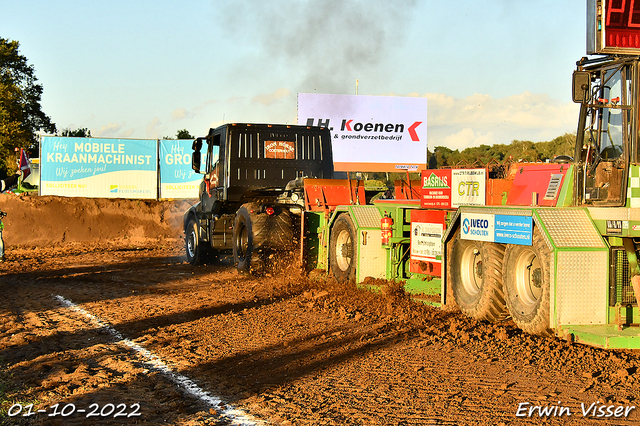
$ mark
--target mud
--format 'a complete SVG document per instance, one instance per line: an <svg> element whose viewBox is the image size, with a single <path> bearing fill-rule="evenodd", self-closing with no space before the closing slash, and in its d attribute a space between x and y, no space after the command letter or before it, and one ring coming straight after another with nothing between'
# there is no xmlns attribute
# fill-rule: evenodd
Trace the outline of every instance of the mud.
<svg viewBox="0 0 640 426"><path fill-rule="evenodd" d="M180 220L188 202L151 202L0 196L0 207L9 213L5 222L6 261L0 265L0 394L1 424L67 425L164 424L191 425L254 424L299 425L421 425L634 424L638 422L640 355L634 351L612 351L522 334L509 320L496 324L481 323L413 301L400 288L376 282L383 290L374 293L326 280L309 280L289 261L286 268L261 277L239 276L228 258L219 259L212 265L193 267L185 261ZM31 403L33 415L23 416Z"/></svg>

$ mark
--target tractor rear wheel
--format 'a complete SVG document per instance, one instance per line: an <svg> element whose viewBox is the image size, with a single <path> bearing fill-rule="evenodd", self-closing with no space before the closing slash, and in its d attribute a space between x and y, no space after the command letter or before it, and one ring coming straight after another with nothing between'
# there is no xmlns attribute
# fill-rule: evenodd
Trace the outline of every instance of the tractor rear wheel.
<svg viewBox="0 0 640 426"><path fill-rule="evenodd" d="M454 298L460 309L464 314L477 320L483 320L494 322L504 319L507 314L503 291L502 278L503 274L502 265L505 247L500 244L460 239L459 230L454 237L450 264L451 274L451 282Z"/></svg>
<svg viewBox="0 0 640 426"><path fill-rule="evenodd" d="M516 245L507 245L504 262L505 293L507 306L514 322L518 327L529 334L549 336L553 335L550 325L550 273L549 269L550 251L543 239L538 227L534 227L532 246Z"/></svg>
<svg viewBox="0 0 640 426"><path fill-rule="evenodd" d="M256 272L264 272L266 268L266 258L273 253L281 253L294 247L296 240L293 221L288 210L276 206L271 214L261 211L259 203L246 203L238 209L234 222L232 246L234 259L236 263L238 271L243 273Z"/></svg>

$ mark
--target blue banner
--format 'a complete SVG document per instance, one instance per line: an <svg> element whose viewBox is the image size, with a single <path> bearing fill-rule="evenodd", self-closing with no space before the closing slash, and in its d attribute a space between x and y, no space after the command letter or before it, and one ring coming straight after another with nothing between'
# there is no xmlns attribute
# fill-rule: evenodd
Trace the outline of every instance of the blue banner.
<svg viewBox="0 0 640 426"><path fill-rule="evenodd" d="M192 148L193 140L161 140L159 149L160 155L160 198L199 198L199 186L202 180L202 175L195 173L192 169ZM206 153L207 145L203 144L201 151L202 167L200 168L204 169L206 161Z"/></svg>
<svg viewBox="0 0 640 426"><path fill-rule="evenodd" d="M113 198L157 198L157 140L151 140L77 138L61 137L44 137L41 142L41 195L77 196Z"/></svg>
<svg viewBox="0 0 640 426"><path fill-rule="evenodd" d="M533 228L532 217L528 216L521 216L503 215L495 214L495 242L508 244L527 245L532 245L532 232Z"/></svg>
<svg viewBox="0 0 640 426"><path fill-rule="evenodd" d="M461 238L469 240L521 245L532 245L532 241L533 221L531 216L526 216L504 215L488 213L472 213L463 211L461 215Z"/></svg>

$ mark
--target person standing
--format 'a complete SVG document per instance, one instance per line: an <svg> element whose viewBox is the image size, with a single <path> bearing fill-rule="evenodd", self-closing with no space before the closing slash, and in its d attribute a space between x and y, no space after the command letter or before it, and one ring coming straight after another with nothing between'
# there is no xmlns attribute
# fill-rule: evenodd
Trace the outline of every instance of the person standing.
<svg viewBox="0 0 640 426"><path fill-rule="evenodd" d="M21 170L15 174L4 179L0 180L0 193L1 193L10 188L14 186L18 181L18 180L21 175ZM3 232L4 224L3 225L2 220L7 214L0 209L0 262L4 261L4 246L3 235L2 237Z"/></svg>
<svg viewBox="0 0 640 426"><path fill-rule="evenodd" d="M21 172L17 172L17 173L4 179L0 180L0 193L1 193L15 185L18 181L19 177L21 176Z"/></svg>

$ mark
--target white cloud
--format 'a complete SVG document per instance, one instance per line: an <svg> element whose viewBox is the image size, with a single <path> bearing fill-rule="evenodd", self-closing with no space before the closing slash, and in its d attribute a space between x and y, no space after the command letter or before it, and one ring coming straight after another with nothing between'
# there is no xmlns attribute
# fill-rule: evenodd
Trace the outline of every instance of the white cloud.
<svg viewBox="0 0 640 426"><path fill-rule="evenodd" d="M184 119L192 116L192 114L188 112L185 108L181 107L183 108L178 108L172 111L171 118L173 122L182 120Z"/></svg>
<svg viewBox="0 0 640 426"><path fill-rule="evenodd" d="M213 121L209 124L209 128L216 128L224 124L225 124L225 122L221 120L216 120L218 121Z"/></svg>
<svg viewBox="0 0 640 426"><path fill-rule="evenodd" d="M257 95L250 100L254 103L258 103L263 105L268 106L282 99L290 96L291 94L290 90L285 88L280 88L275 91L273 93Z"/></svg>
<svg viewBox="0 0 640 426"><path fill-rule="evenodd" d="M553 99L546 94L534 94L527 91L520 94L504 98L496 98L483 94L477 94L464 98L455 98L444 94L432 93L424 95L428 100L428 131L430 147L445 146L455 150L482 144L491 145L495 143L508 144L515 140L545 141L575 131L579 109L574 103L562 103Z"/></svg>
<svg viewBox="0 0 640 426"><path fill-rule="evenodd" d="M470 128L465 128L454 134L450 134L445 137L442 145L451 149L456 149L461 150L471 146L488 145L492 145L496 143L495 135L491 132L482 134L484 133L477 132ZM429 144L433 147L435 145Z"/></svg>
<svg viewBox="0 0 640 426"><path fill-rule="evenodd" d="M146 133L147 137L152 138L157 138L161 137L160 134L160 128L161 124L160 120L156 117L154 117L151 122L147 124L146 129Z"/></svg>
<svg viewBox="0 0 640 426"><path fill-rule="evenodd" d="M123 128L124 124L116 123L108 123L107 125L103 125L97 130L92 130L92 136L97 137L116 137L118 132Z"/></svg>

